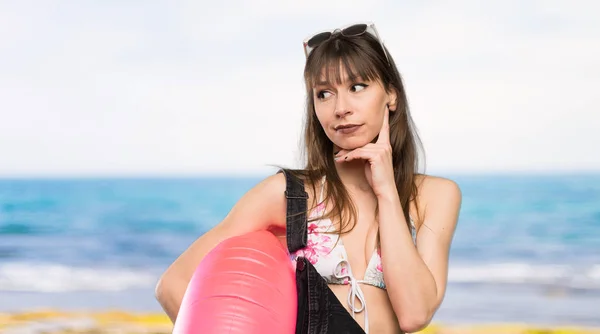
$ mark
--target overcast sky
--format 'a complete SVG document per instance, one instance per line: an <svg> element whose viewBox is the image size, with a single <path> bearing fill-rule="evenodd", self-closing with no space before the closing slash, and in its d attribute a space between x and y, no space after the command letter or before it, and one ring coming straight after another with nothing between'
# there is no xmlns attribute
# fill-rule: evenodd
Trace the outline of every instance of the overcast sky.
<svg viewBox="0 0 600 334"><path fill-rule="evenodd" d="M428 1L172 1L0 1L0 175L128 175L221 173L231 174L259 174L272 172L271 164L296 166L304 103L302 38L313 32L366 20L374 22L404 77L412 113L425 145L427 170L434 173L551 170L600 170L600 1Z"/></svg>

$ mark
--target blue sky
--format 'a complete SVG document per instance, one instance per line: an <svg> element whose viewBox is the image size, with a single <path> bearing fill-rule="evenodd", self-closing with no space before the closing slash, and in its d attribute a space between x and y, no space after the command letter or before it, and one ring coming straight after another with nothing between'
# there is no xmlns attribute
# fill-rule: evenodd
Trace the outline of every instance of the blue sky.
<svg viewBox="0 0 600 334"><path fill-rule="evenodd" d="M273 171L269 164L296 166L304 103L302 39L310 33L359 21L373 21L402 72L414 118L425 146L427 169L435 173L552 170L600 170L600 114L597 109L600 101L600 23L597 19L600 1L461 1L451 2L383 1L197 1L105 2L56 1L52 4L32 1L0 1L0 175L121 175L225 173L230 174L261 174Z"/></svg>

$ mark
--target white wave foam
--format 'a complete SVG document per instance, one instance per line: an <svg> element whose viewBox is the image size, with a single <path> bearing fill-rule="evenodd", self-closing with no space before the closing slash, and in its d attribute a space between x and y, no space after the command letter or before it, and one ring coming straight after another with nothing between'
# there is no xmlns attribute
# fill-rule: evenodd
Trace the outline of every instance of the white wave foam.
<svg viewBox="0 0 600 334"><path fill-rule="evenodd" d="M0 291L45 292L98 291L121 291L129 289L150 288L156 284L158 276L147 271L134 270L129 268L97 268L73 267L56 264L7 263L0 265ZM483 264L477 265L451 264L449 270L449 282L460 283L505 284L529 284L559 286L568 288L600 290L600 264L593 265L582 268L565 265L537 265L522 263L500 263L496 264Z"/></svg>
<svg viewBox="0 0 600 334"><path fill-rule="evenodd" d="M43 292L99 291L120 291L135 288L144 288L151 287L155 284L157 277L147 272L137 271L125 268L96 268L72 267L56 264L9 263L0 265L0 291Z"/></svg>
<svg viewBox="0 0 600 334"><path fill-rule="evenodd" d="M536 265L524 263L501 263L497 264L473 265L450 265L449 272L449 281L457 283L486 283L556 285L570 288L581 289L600 289L600 264L593 265L582 268L568 265Z"/></svg>

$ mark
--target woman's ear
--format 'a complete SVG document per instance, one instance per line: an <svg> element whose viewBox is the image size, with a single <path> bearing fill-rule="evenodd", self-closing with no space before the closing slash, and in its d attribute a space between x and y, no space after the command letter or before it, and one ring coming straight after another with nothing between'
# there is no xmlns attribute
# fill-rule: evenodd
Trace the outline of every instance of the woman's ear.
<svg viewBox="0 0 600 334"><path fill-rule="evenodd" d="M397 109L397 100L395 99L391 100L393 101L388 102L388 104L387 105L390 112L395 112Z"/></svg>
<svg viewBox="0 0 600 334"><path fill-rule="evenodd" d="M388 101L387 105L390 112L395 112L397 109L397 90L393 87L392 86L388 94Z"/></svg>

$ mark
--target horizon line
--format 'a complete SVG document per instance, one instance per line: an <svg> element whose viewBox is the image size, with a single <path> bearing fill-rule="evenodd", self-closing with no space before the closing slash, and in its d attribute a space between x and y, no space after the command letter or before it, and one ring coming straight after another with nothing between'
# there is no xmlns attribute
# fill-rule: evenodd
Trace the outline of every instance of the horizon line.
<svg viewBox="0 0 600 334"><path fill-rule="evenodd" d="M191 179L222 178L256 178L267 177L276 173L254 171L246 172L229 172L205 171L203 172L177 172L155 173L141 172L129 173L125 172L121 173L27 173L19 174L5 173L7 174L0 173L0 180L36 180L81 179ZM426 171L425 174L435 176L540 176L583 176L600 175L600 169L520 169L510 170L446 170Z"/></svg>

